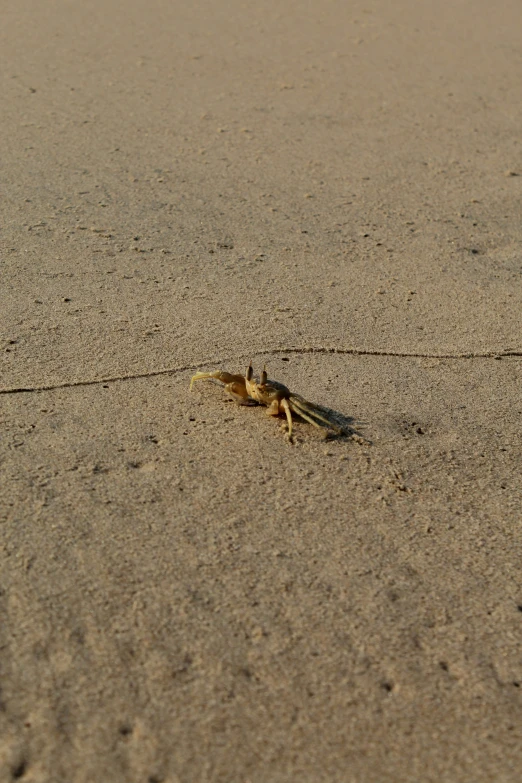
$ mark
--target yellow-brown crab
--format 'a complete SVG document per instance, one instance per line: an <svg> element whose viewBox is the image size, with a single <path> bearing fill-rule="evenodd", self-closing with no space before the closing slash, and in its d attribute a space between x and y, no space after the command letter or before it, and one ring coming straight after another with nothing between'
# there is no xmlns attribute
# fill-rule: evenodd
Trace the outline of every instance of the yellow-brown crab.
<svg viewBox="0 0 522 783"><path fill-rule="evenodd" d="M268 415L276 416L285 413L288 424L288 438L292 440L292 412L313 425L320 428L325 426L338 434L346 434L343 429L320 413L321 408L289 390L285 385L267 378L266 366L264 368L258 383L254 377L251 363L244 376L220 370L212 372L198 372L191 378L190 390L196 380L213 379L225 384L225 391L241 404L246 404L254 402L267 406Z"/></svg>

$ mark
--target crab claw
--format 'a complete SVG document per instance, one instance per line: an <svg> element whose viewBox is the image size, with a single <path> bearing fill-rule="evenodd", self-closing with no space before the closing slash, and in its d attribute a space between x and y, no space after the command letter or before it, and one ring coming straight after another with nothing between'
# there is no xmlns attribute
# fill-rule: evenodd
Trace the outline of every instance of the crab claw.
<svg viewBox="0 0 522 783"><path fill-rule="evenodd" d="M190 384L190 389L192 389L193 383L198 380L209 379L217 380L226 385L238 382L240 383L244 381L243 377L239 375L235 375L222 370L218 370L213 372L198 372L192 376Z"/></svg>

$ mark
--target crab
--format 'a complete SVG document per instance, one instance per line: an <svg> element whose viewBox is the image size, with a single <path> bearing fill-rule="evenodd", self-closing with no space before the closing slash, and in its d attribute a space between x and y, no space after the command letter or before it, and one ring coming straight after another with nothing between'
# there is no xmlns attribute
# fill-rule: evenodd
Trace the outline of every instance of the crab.
<svg viewBox="0 0 522 783"><path fill-rule="evenodd" d="M235 400L241 404L261 404L267 406L267 414L273 416L286 415L288 425L287 436L292 443L292 412L316 427L321 428L325 426L337 434L346 434L342 428L320 413L321 407L292 392L284 384L268 379L265 365L258 382L254 376L251 362L245 375L233 374L223 370L217 370L213 372L197 372L191 379L190 386L191 390L195 381L210 379L216 380L224 384L226 392Z"/></svg>

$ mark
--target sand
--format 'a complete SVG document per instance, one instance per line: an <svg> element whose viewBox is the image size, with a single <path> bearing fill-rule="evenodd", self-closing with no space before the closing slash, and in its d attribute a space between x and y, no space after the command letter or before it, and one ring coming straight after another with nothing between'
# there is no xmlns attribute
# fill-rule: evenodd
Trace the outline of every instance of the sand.
<svg viewBox="0 0 522 783"><path fill-rule="evenodd" d="M520 781L522 765L521 385L522 353L522 109L521 8L519 2L372 0L368 3L229 0L101 2L5 0L0 28L2 179L0 330L2 361L0 389L0 780L33 783L368 783ZM351 423L362 438L335 438L299 421L293 446L262 408L235 405L214 383L188 384L196 370L243 372L251 358L255 367Z"/></svg>

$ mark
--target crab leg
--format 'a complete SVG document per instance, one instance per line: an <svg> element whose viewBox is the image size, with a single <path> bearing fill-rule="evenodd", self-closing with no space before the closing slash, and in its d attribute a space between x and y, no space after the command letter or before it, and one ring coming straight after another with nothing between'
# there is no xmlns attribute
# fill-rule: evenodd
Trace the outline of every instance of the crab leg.
<svg viewBox="0 0 522 783"><path fill-rule="evenodd" d="M312 403L308 403L306 400L293 396L291 398L291 403L296 413L309 422L318 427L322 426L318 421L322 422L335 432L342 433L342 429L330 420L318 413L315 407Z"/></svg>
<svg viewBox="0 0 522 783"><path fill-rule="evenodd" d="M315 420L310 416L300 409L296 408L294 408L294 412L298 414L299 416L318 428L322 428L324 426Z"/></svg>
<svg viewBox="0 0 522 783"><path fill-rule="evenodd" d="M290 405L287 399L283 398L280 403L281 406L284 410L288 423L288 436L290 440L292 437L292 418Z"/></svg>

